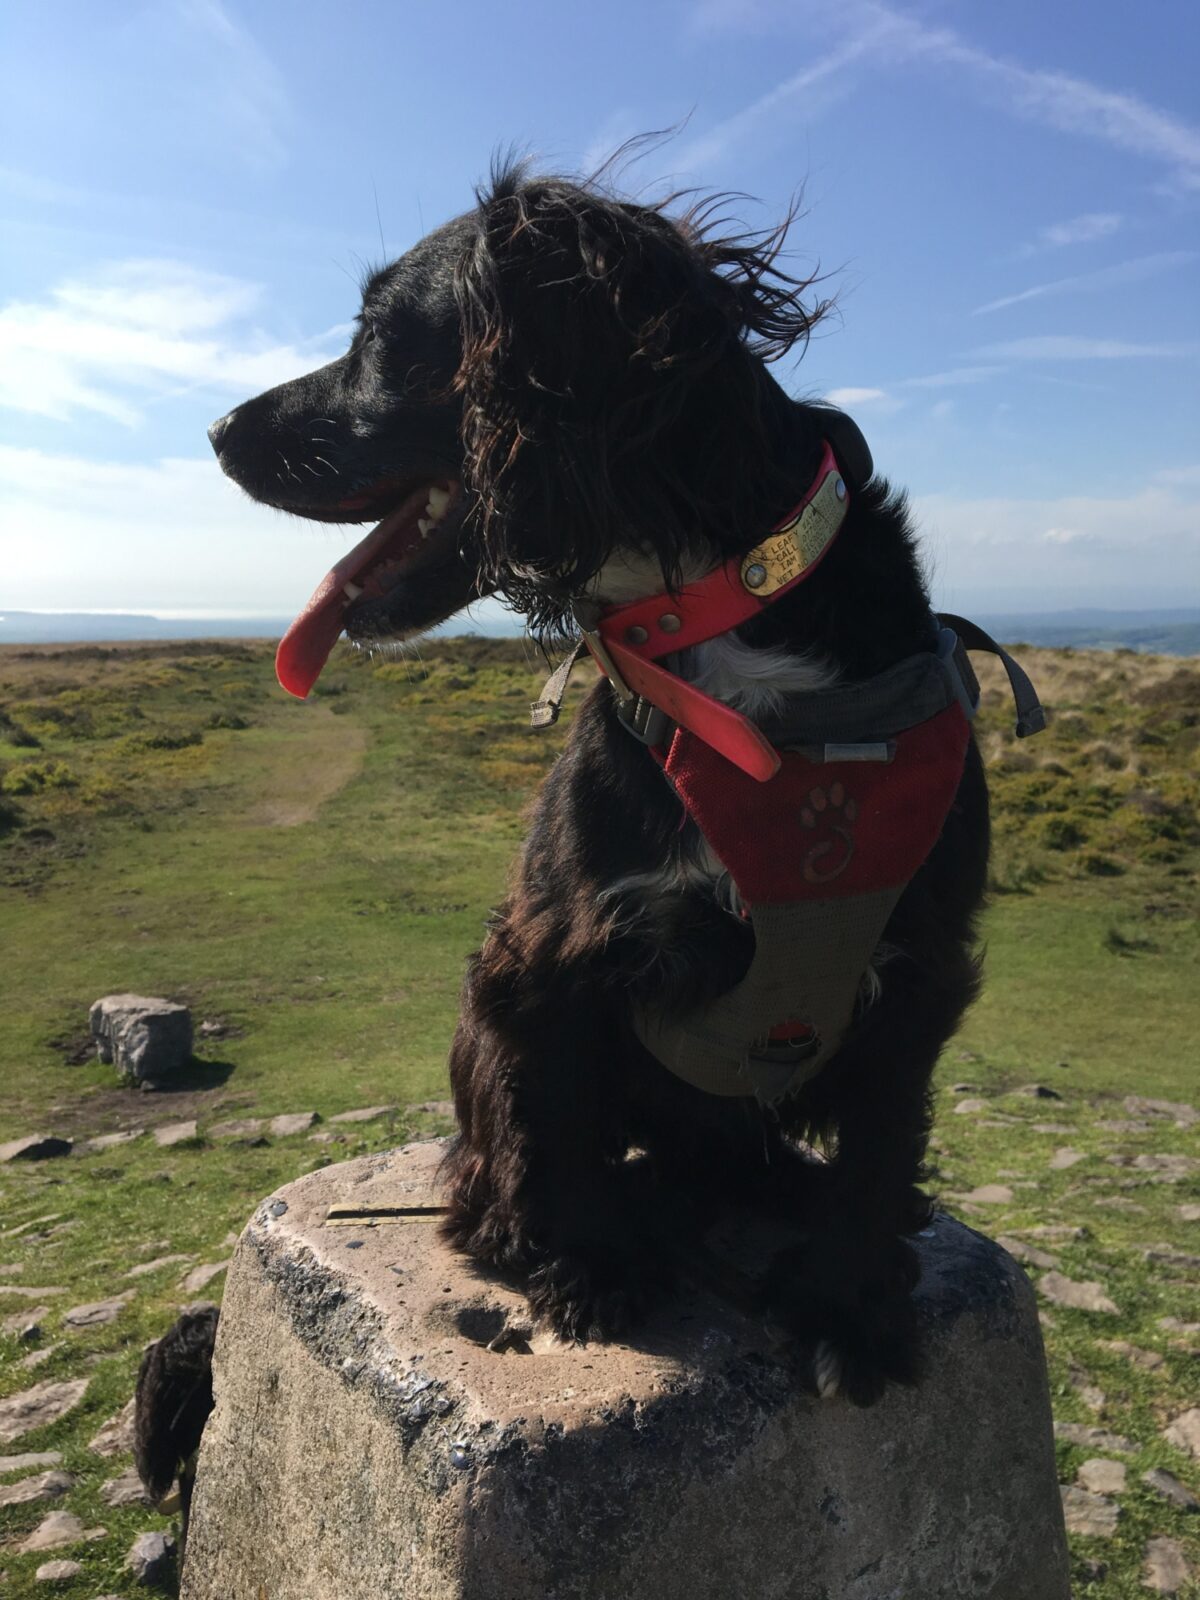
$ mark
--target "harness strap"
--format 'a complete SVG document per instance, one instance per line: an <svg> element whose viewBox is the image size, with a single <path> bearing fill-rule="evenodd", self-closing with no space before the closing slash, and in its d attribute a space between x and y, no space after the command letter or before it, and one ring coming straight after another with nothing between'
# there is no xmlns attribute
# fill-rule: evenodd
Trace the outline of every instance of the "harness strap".
<svg viewBox="0 0 1200 1600"><path fill-rule="evenodd" d="M955 652L955 660L961 671L960 656L970 649L992 654L999 658L1006 671L1017 712L1015 731L1018 738L1030 737L1046 727L1045 713L1032 682L1018 662L982 628L967 619L948 613L941 613L938 619L956 633L963 650ZM974 683L974 675L968 667L967 684ZM978 687L975 683L976 704Z"/></svg>
<svg viewBox="0 0 1200 1600"><path fill-rule="evenodd" d="M531 705L530 724L532 728L539 729L552 726L558 719L568 683L574 666L586 647L585 639L580 638L567 656L554 671L544 686L541 697Z"/></svg>

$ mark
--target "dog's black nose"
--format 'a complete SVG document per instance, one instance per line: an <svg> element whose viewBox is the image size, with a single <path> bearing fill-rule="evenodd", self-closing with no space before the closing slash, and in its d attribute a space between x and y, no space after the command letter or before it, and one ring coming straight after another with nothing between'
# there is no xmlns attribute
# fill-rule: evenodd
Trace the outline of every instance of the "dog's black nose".
<svg viewBox="0 0 1200 1600"><path fill-rule="evenodd" d="M234 413L230 412L212 423L207 431L209 439L215 452L219 455L222 446L222 442L228 430Z"/></svg>

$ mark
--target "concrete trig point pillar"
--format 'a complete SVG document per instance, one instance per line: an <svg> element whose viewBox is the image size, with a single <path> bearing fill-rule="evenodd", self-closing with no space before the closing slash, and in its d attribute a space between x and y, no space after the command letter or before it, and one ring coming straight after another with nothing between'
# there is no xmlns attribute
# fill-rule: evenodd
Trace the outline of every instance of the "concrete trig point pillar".
<svg viewBox="0 0 1200 1600"><path fill-rule="evenodd" d="M634 1344L567 1348L539 1335L504 1351L487 1348L524 1303L441 1246L423 1208L437 1205L438 1142L321 1169L261 1204L243 1236L228 1280L215 1363L217 1404L204 1438L182 1589L183 1600L1050 1600L1069 1600L1069 1580L1042 1347L1032 1289L1000 1248L946 1217L919 1243L924 1269L917 1302L928 1336L929 1376L917 1392L893 1389L870 1411L805 1397L772 1358L761 1328L702 1292L667 1308Z"/></svg>

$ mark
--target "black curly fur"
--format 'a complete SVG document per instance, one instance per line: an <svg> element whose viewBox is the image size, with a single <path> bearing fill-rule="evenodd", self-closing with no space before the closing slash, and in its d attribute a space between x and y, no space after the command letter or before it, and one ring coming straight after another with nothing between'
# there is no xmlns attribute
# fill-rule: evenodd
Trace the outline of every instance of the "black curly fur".
<svg viewBox="0 0 1200 1600"><path fill-rule="evenodd" d="M134 1463L148 1495L156 1502L164 1499L178 1473L183 1527L186 1534L194 1474L194 1457L213 1404L211 1365L219 1312L214 1305L184 1312L168 1332L146 1350L139 1369L135 1399Z"/></svg>

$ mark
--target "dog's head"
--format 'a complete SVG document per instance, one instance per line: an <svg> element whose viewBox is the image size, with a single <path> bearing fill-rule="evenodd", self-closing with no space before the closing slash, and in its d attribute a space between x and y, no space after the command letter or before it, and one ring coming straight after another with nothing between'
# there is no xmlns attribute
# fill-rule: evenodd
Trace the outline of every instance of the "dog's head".
<svg viewBox="0 0 1200 1600"><path fill-rule="evenodd" d="M574 598L613 555L651 559L667 582L752 544L794 500L814 466L819 434L769 376L766 364L802 341L826 307L802 302L810 282L790 278L776 263L787 225L766 235L721 237L712 205L672 219L661 206L626 203L597 188L508 168L496 174L474 210L432 233L368 282L351 347L341 359L239 406L209 430L223 469L257 500L304 517L377 525L328 575L289 634L281 661L285 685L307 693L342 629L360 642L406 637L434 625L482 594L498 593L545 632L564 624Z"/></svg>

